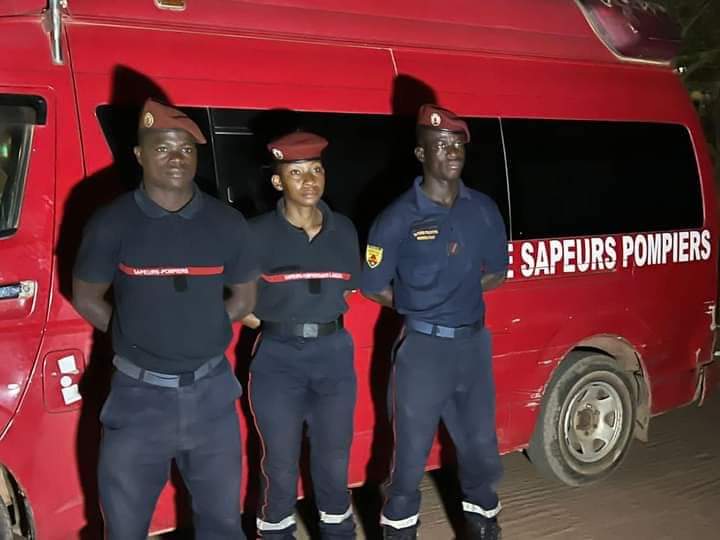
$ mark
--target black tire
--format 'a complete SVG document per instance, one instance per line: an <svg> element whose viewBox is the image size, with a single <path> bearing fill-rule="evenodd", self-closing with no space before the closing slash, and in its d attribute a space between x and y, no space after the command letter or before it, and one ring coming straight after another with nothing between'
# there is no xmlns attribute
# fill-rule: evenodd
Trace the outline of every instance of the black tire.
<svg viewBox="0 0 720 540"><path fill-rule="evenodd" d="M602 354L577 352L570 355L558 368L546 390L537 422L528 450L528 455L535 466L543 476L574 486L586 485L601 480L617 469L626 455L631 444L636 418L636 397L633 385L627 374L621 370L613 359Z"/></svg>

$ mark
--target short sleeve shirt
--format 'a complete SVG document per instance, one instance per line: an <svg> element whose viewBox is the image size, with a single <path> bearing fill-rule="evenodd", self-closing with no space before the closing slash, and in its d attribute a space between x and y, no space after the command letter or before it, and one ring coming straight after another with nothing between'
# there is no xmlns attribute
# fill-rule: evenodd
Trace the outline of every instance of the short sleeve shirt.
<svg viewBox="0 0 720 540"><path fill-rule="evenodd" d="M277 322L312 322L321 323L333 321L347 310L344 292L357 288L361 265L361 256L355 227L348 218L331 210L322 200L318 205L323 214L323 225L321 231L310 241L305 231L290 224L284 216L282 198L275 210L250 220L250 228L258 243L261 274L258 284L258 295L255 313L261 320Z"/></svg>
<svg viewBox="0 0 720 540"><path fill-rule="evenodd" d="M497 205L486 195L460 184L459 194L452 207L445 207L430 200L422 189L422 177L415 179L413 187L402 195L380 214L374 223L369 235L361 286L364 292L377 293L392 284L395 306L398 312L411 319L453 327L473 324L483 319L485 308L483 298L481 280L485 274L506 273L508 261L506 229Z"/></svg>
<svg viewBox="0 0 720 540"><path fill-rule="evenodd" d="M122 196L109 206L97 212L86 228L73 274L82 281L113 284L113 310L112 325L113 345L116 352L144 368L164 373L180 373L194 370L210 358L224 353L231 339L231 324L224 303L224 286L252 281L258 276L257 254L246 221L240 213L196 189L192 200L178 212L169 212L152 201L143 188Z"/></svg>

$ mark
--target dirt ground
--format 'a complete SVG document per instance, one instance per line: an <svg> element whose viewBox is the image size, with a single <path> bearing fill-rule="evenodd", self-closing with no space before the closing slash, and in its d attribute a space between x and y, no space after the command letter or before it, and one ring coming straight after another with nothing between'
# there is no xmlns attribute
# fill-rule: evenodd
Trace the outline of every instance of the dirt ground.
<svg viewBox="0 0 720 540"><path fill-rule="evenodd" d="M540 478L522 454L505 455L506 477L501 487L503 538L522 540L543 539L566 540L648 540L652 539L703 540L720 539L720 396L716 396L702 408L689 407L652 419L649 443L635 442L623 466L611 477L597 485L580 488L572 488ZM447 540L455 537L440 498L432 482L425 481L424 488L422 539Z"/></svg>
<svg viewBox="0 0 720 540"><path fill-rule="evenodd" d="M500 492L504 509L501 515L504 540L624 540L707 540L720 539L720 395L715 395L703 408L689 407L652 419L649 443L634 442L629 455L622 467L613 476L595 486L572 488L539 477L525 457L518 453L505 456L503 460L506 472ZM441 471L426 475L422 485L423 494L421 540L448 540L460 537L459 495L453 471ZM355 508L362 531L358 538L373 540L380 538L376 523L379 501L376 489L362 488L354 491ZM303 540L314 538L303 530L296 535ZM164 538L189 538L189 535L172 535ZM304 514L302 502L299 507Z"/></svg>

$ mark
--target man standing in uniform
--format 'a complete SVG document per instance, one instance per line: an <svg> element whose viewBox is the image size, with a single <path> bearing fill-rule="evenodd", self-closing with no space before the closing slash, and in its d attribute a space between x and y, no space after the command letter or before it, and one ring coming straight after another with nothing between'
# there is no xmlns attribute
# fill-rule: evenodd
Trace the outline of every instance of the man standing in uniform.
<svg viewBox="0 0 720 540"><path fill-rule="evenodd" d="M385 539L416 539L420 501L419 486L438 423L442 419L457 449L464 511L471 539L498 539L497 517L501 507L495 489L502 472L498 452L495 421L495 398L492 374L490 336L484 325L485 308L482 293L503 283L507 265L507 243L504 222L495 204L488 196L466 187L461 179L466 144L471 139L467 125L452 112L426 104L419 111L415 155L422 164L423 176L416 179L413 186L380 214L370 232L362 281L363 294L387 307L392 307L405 317L404 336L396 347L389 399L395 436L394 462L381 519Z"/></svg>
<svg viewBox="0 0 720 540"><path fill-rule="evenodd" d="M231 321L240 319L254 309L257 265L248 227L241 213L203 194L193 182L197 168L196 145L207 142L198 126L182 112L149 100L142 111L135 155L143 169L142 185L98 212L87 226L74 271L73 303L81 315L103 333L112 324L115 369L110 393L100 414L103 429L98 476L101 503L108 540L145 540L155 504L168 476L174 458L191 495L196 537L200 540L244 540L240 516L241 446L236 402L242 390L223 354L231 338ZM114 287L112 305L104 299L110 286ZM224 287L230 288L230 297L223 301Z"/></svg>
<svg viewBox="0 0 720 540"><path fill-rule="evenodd" d="M253 219L250 224L253 234L264 241L259 250L261 271L255 314L246 318L245 323L253 327L261 326L262 337L252 363L249 390L251 407L262 443L262 492L257 525L262 538L284 540L294 539L295 521L293 514L297 496L298 466L304 422L308 427L312 480L320 515L321 539L326 540L355 539L355 528L347 485L350 446L352 441L356 386L352 337L343 327L342 315L347 310L346 295L356 286L361 266L356 228L348 218L331 210L322 199L326 175L320 155L329 142L313 133L295 132L272 141L268 147L275 160L275 172L271 179L273 187L283 193L276 210Z"/></svg>

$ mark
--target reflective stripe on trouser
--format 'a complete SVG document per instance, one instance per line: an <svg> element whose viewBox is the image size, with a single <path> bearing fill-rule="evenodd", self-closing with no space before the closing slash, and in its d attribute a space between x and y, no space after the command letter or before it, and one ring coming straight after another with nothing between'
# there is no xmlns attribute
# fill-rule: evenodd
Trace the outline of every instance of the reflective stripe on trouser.
<svg viewBox="0 0 720 540"><path fill-rule="evenodd" d="M476 514L484 517L490 519L496 517L502 509L502 506L500 502L493 508L485 509L479 506L466 501L463 501L462 505L463 511L472 514Z"/></svg>
<svg viewBox="0 0 720 540"><path fill-rule="evenodd" d="M350 509L350 494L347 487L349 454L353 433L353 417L356 391L352 340L345 330L315 339L263 336L251 366L249 394L253 415L262 446L261 475L262 487L260 499L259 518L263 523L281 523L293 514L296 502L299 460L304 421L308 426L311 472L317 506L320 511L320 531L323 539L355 538L355 526ZM295 522L282 529L259 528L263 538L292 538Z"/></svg>
<svg viewBox="0 0 720 540"><path fill-rule="evenodd" d="M241 525L240 502L241 465L241 442L235 402L241 393L239 384L226 361L207 376L188 386L177 388L164 388L137 381L119 372L114 373L110 393L101 413L103 429L98 470L99 494L105 522L106 538L110 540L145 540L156 501L169 476L171 460L175 459L182 477L191 495L195 536L199 540L236 540L245 538Z"/></svg>
<svg viewBox="0 0 720 540"><path fill-rule="evenodd" d="M389 394L390 410L395 439L395 447L392 471L382 515L385 525L397 528L394 524L404 524L418 515L420 504L419 486L438 425L442 419L452 439L457 452L461 485L465 501L485 511L496 509L499 503L495 488L503 473L498 452L495 419L495 396L491 360L491 341L488 331L483 329L469 337L453 339L441 338L409 332L396 350Z"/></svg>
<svg viewBox="0 0 720 540"><path fill-rule="evenodd" d="M267 531L283 531L287 529L294 528L296 521L293 515L291 515L280 521L275 523L271 522L265 521L257 517L256 523L257 529L264 532Z"/></svg>
<svg viewBox="0 0 720 540"><path fill-rule="evenodd" d="M352 516L352 508L348 506L348 509L342 514L332 514L325 512L321 510L319 513L320 522L325 524L334 525L342 523L346 520Z"/></svg>
<svg viewBox="0 0 720 540"><path fill-rule="evenodd" d="M397 529L403 529L411 527L416 527L418 523L419 519L419 514L416 514L407 518L399 520L392 520L388 518L383 514L381 513L380 524L384 526L388 526Z"/></svg>

